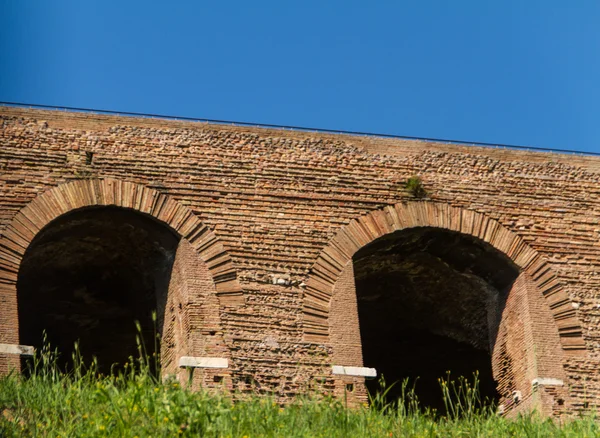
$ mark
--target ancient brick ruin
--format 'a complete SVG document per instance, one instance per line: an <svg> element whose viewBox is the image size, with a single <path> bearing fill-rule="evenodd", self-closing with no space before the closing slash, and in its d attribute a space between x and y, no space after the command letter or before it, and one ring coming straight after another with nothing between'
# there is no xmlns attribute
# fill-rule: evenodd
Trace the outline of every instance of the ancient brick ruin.
<svg viewBox="0 0 600 438"><path fill-rule="evenodd" d="M139 321L148 351L153 351L153 325L159 332L163 372L187 380L187 363L220 365L195 369L193 386L273 394L283 401L305 392L333 393L353 403L364 402L373 383L362 376L374 368L389 381L418 376L424 402L435 407L436 379L448 369L455 376L479 371L484 393L497 398L507 413L537 409L547 415L562 416L596 409L600 401L600 295L600 158L408 140L209 124L196 122L0 107L0 372L23 366L19 344L40 348L43 329L68 360L76 339L85 358L97 357L104 370L136 353L134 319ZM412 176L420 176L426 194L405 189L405 182Z"/></svg>

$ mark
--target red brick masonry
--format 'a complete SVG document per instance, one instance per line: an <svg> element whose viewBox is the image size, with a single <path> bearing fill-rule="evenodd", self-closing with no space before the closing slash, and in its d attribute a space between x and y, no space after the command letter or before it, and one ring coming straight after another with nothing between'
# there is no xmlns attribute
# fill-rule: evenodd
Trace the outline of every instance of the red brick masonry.
<svg viewBox="0 0 600 438"><path fill-rule="evenodd" d="M165 341L174 347L163 355L173 363L177 355L210 355L230 358L230 368L222 374L229 388L250 391L258 386L285 399L312 387L339 393L344 382L361 380L331 376L331 365L361 365L351 256L366 244L386 234L414 226L440 227L477 237L507 255L522 270L507 301L492 363L500 386L521 392L526 406L535 406L549 414L562 415L593 408L600 402L600 298L598 294L600 283L600 159L595 157L486 148L417 141L215 125L201 123L0 107L0 343L19 344L16 282L21 259L36 233L57 217L72 210L97 205L114 205L143 212L170 226L181 238L165 315ZM404 189L405 180L419 174L429 195L419 201ZM0 355L0 371L18 363L13 355ZM564 386L530 384L535 378L564 380ZM167 314L184 302L180 318ZM359 388L352 396L362 401L365 392Z"/></svg>

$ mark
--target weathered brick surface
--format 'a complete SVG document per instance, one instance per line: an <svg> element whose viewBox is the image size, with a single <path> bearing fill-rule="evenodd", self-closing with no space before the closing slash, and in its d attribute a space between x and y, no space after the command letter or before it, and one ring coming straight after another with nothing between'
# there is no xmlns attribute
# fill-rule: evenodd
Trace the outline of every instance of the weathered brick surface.
<svg viewBox="0 0 600 438"><path fill-rule="evenodd" d="M596 294L600 284L599 212L600 208L600 158L473 147L415 141L289 131L0 107L0 239L1 342L18 343L14 286L20 257L36 231L69 207L54 204L60 195L46 195L55 187L78 187L64 190L67 197L79 192L87 195L86 183L96 187L116 181L119 197L114 204L131 208L144 207L133 195L164 196L167 207L152 205L145 209L174 228L190 243L213 277L219 312L218 330L231 360L231 385L242 390L272 390L284 398L311 386L330 391L335 384L330 371L332 348L328 338L328 304L337 274L331 271L319 285L319 276L325 271L314 264L327 259L323 252L355 218L376 229L387 220L385 207L419 204L402 187L408 176L420 175L429 194L426 204L450 207L470 221L471 234L483 236L482 224L497 223L504 238L494 242L520 261L534 281L537 293L550 308L550 324L554 324L564 356L569 399L553 410L564 414L597 403L600 386L596 372L600 358L600 300ZM186 214L198 229L176 229ZM72 199L72 206L92 205L97 199L84 203ZM44 209L55 211L39 218ZM464 223L454 227L465 233Z"/></svg>
<svg viewBox="0 0 600 438"><path fill-rule="evenodd" d="M199 258L187 240L180 240L171 275L165 309L157 309L157 315L164 315L161 333L161 357L163 374L176 376L180 382L187 386L188 374L187 370L177 367L180 356L230 358L229 350L223 340L223 333L220 321L219 304L215 287L209 270L204 262ZM231 389L230 371L225 369L194 370L193 387L209 388L221 385L221 378L226 385Z"/></svg>
<svg viewBox="0 0 600 438"><path fill-rule="evenodd" d="M338 365L359 367L363 366L363 361L356 292L354 269L353 263L349 262L345 266L336 282L333 292L330 306L329 329L329 343L332 347L332 363ZM353 404L367 402L368 399L364 380L358 377L342 376L336 376L334 393L340 397L344 397ZM353 391L349 394L345 387L349 384L353 385Z"/></svg>

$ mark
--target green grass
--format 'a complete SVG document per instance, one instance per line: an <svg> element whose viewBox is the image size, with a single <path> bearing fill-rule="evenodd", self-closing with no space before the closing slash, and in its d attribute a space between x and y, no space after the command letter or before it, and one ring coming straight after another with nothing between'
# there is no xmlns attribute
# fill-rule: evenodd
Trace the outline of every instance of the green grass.
<svg viewBox="0 0 600 438"><path fill-rule="evenodd" d="M55 354L46 349L34 360L33 369L28 377L10 375L0 379L0 437L31 436L38 437L151 437L193 436L212 437L503 437L600 437L600 429L592 418L582 418L561 424L532 415L511 420L497 416L492 407L487 407L478 400L476 386L463 381L454 384L442 381L448 415L440 415L420 409L413 393L405 383L402 388L403 396L397 404L386 403L384 392L374 397L370 407L347 409L340 400L304 396L285 406L281 406L268 397L251 397L235 402L231 396L188 391L176 382L161 382L153 376L149 360L135 359L123 370L111 376L98 375L94 364L86 368L75 354L73 371L63 372L58 369Z"/></svg>

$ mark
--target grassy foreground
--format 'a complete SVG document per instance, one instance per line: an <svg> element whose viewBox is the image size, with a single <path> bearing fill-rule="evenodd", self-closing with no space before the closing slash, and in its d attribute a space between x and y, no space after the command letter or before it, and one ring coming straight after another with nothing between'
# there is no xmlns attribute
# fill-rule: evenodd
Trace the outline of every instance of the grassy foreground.
<svg viewBox="0 0 600 438"><path fill-rule="evenodd" d="M305 397L283 407L268 398L252 398L235 402L229 396L187 391L175 382L160 382L152 376L146 361L137 361L115 376L99 376L92 367L86 370L77 360L73 371L65 374L59 371L48 352L35 360L35 365L30 377L21 379L14 375L0 379L0 437L30 436L35 437L162 437L185 436L218 437L499 437L600 437L600 429L591 417L559 424L533 416L509 420L496 416L492 408L478 407L475 394L467 384L467 392L450 385L442 385L447 398L449 415L441 416L421 412L410 394L395 406L385 405L381 396L376 398L370 407L346 409L341 401Z"/></svg>

